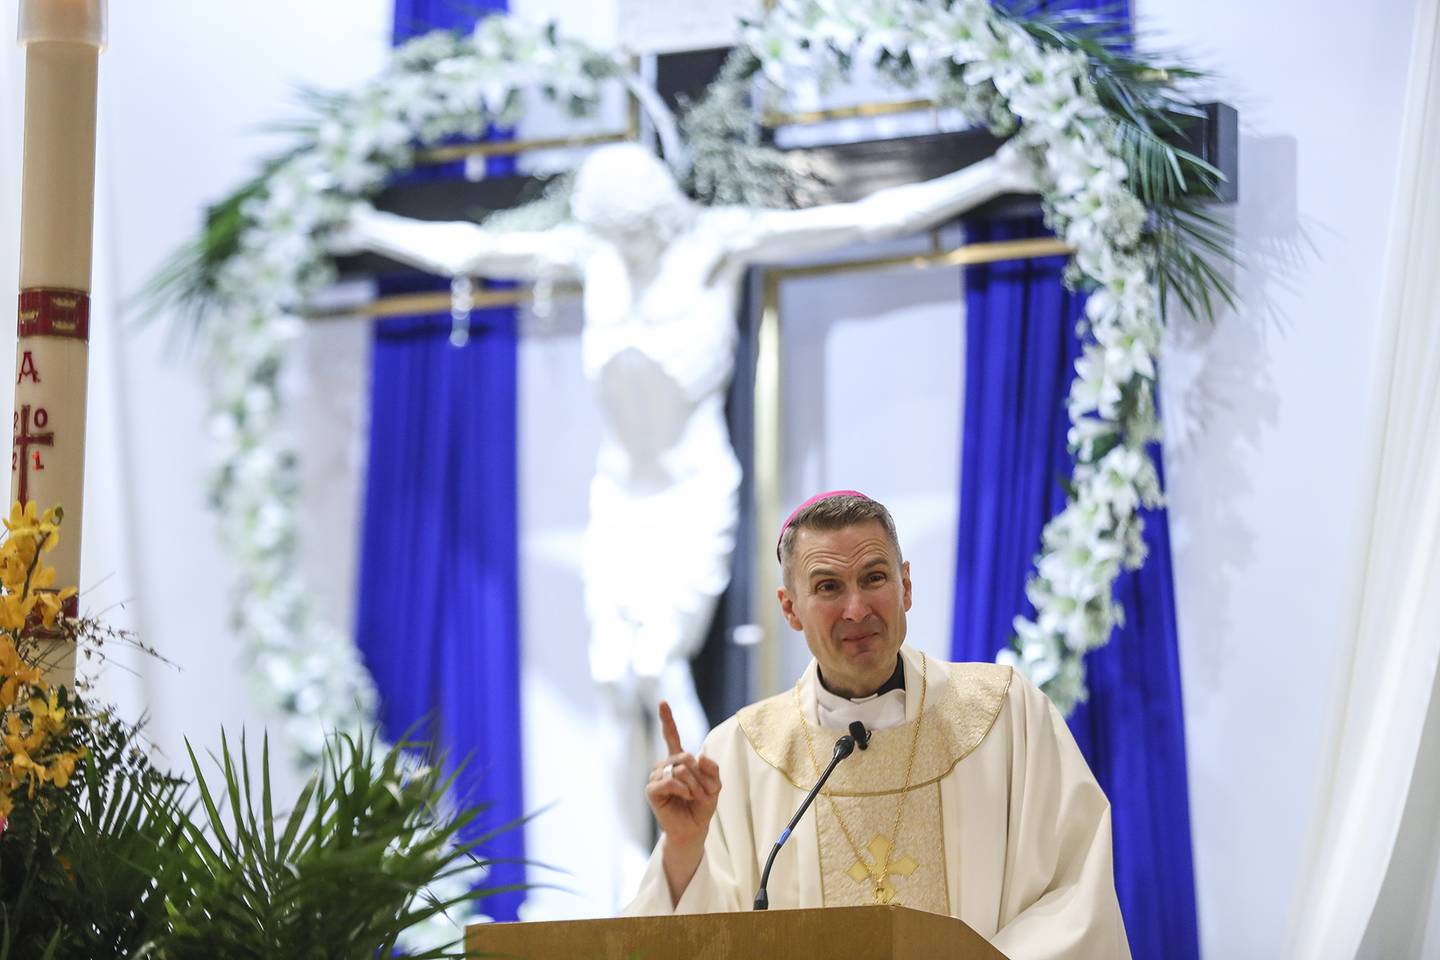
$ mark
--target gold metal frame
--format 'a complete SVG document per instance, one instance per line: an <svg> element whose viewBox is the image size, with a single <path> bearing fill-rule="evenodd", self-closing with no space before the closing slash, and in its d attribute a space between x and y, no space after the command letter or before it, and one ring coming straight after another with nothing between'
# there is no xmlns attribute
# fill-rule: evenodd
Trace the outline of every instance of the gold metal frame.
<svg viewBox="0 0 1440 960"><path fill-rule="evenodd" d="M473 157L510 156L534 150L588 146L629 141L638 139L638 129L628 129L623 131L571 137L538 138L526 140L491 141L451 145L425 149L416 153L414 162L415 166L439 165Z"/></svg>
<svg viewBox="0 0 1440 960"><path fill-rule="evenodd" d="M779 608L775 598L780 581L778 565L769 559L774 556L774 538L784 517L781 501L781 379L780 284L787 279L848 274L890 269L961 266L1069 255L1074 250L1056 238L966 244L950 250L938 250L937 233L931 232L932 250L923 254L883 257L768 269L763 272L761 314L758 328L753 417L754 449L753 497L755 528L755 552L752 579L754 614L762 633L752 677L757 696L767 696L780 691L780 638L783 634Z"/></svg>
<svg viewBox="0 0 1440 960"><path fill-rule="evenodd" d="M812 111L768 111L761 117L764 127L775 128L791 125L805 125L836 120L883 116L936 109L937 105L929 98L892 102L872 102Z"/></svg>
<svg viewBox="0 0 1440 960"><path fill-rule="evenodd" d="M359 305L334 307L307 312L306 317L312 320L329 320L353 318L365 318L380 319L421 314L449 313L452 306L451 294L442 290L431 292L387 295ZM471 297L472 310L508 306L516 306L534 300L534 288L527 285L504 289L474 291ZM578 295L581 289L577 283L555 284L552 293L556 296Z"/></svg>

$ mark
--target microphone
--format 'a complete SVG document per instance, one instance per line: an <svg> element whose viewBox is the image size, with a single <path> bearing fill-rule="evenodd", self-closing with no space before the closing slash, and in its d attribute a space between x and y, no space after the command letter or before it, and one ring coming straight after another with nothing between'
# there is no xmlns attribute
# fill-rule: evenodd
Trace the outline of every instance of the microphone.
<svg viewBox="0 0 1440 960"><path fill-rule="evenodd" d="M868 748L870 733L860 721L853 721L849 727L850 733L841 737L836 741L830 762L808 794L774 845L766 861L753 905L753 910L767 910L769 905L767 888L768 880L776 856L839 762L851 755L857 745L863 750Z"/></svg>

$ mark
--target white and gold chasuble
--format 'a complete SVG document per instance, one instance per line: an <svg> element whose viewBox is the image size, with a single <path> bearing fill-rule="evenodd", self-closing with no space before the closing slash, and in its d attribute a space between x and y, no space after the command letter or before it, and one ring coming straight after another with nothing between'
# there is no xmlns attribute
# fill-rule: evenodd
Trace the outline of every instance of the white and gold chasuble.
<svg viewBox="0 0 1440 960"><path fill-rule="evenodd" d="M772 909L876 903L878 884L856 855L857 845L869 864L879 864L889 848L919 705L923 667L929 683L910 785L883 892L898 904L961 918L1013 960L1084 960L1130 956L1113 884L1109 805L1050 700L1012 669L992 664L946 664L905 646L901 652L905 678L905 723L873 732L870 747L842 761L777 858L767 887ZM829 761L835 740L846 731L818 726L817 695L833 700L819 685L813 660L795 689L744 708L710 733L703 751L719 764L722 788L700 866L677 903L671 901L657 846L629 915L749 910L769 850L817 777L802 725L807 724L821 768Z"/></svg>
<svg viewBox="0 0 1440 960"><path fill-rule="evenodd" d="M872 732L869 749L852 752L835 770L814 806L820 863L821 903L827 906L860 905L877 902L874 880L855 851L857 845L870 864L879 864L889 852L888 901L941 914L949 913L939 781L984 738L997 716L1011 678L1005 670L955 670L948 683L908 682L904 698L908 711L907 722ZM835 741L846 729L826 729L815 725L818 711L804 711L803 691L798 705L794 695L775 697L746 708L738 714L739 725L756 753L803 793L818 777L814 759L827 764ZM890 847L902 791L907 793L897 841ZM914 767L907 770L912 739L917 736ZM917 714L922 685L927 702L923 714ZM803 724L807 725L816 756L810 754ZM811 696L834 697L816 689Z"/></svg>

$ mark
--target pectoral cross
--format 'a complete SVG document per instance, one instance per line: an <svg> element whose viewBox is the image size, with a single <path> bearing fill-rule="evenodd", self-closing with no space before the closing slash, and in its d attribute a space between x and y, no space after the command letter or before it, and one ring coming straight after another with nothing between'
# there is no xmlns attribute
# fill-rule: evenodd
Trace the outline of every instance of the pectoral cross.
<svg viewBox="0 0 1440 960"><path fill-rule="evenodd" d="M890 862L891 842L878 833L866 848L875 862L873 867L862 859L856 861L848 871L848 875L860 883L870 882L874 884L874 902L881 905L892 903L897 890L889 877L894 876L909 877L920 865L908 854L893 862Z"/></svg>

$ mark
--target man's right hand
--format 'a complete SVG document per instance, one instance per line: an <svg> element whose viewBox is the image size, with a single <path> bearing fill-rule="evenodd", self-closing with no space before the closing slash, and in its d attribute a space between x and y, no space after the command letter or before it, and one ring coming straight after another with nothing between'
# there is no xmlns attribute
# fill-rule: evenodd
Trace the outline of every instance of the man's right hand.
<svg viewBox="0 0 1440 960"><path fill-rule="evenodd" d="M673 902L678 902L700 862L710 822L715 812L721 787L718 765L708 757L696 757L683 750L669 703L662 701L659 706L659 718L668 756L655 765L646 788L646 796L664 836L663 864Z"/></svg>

